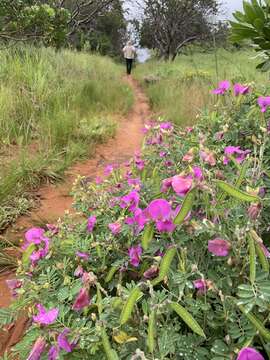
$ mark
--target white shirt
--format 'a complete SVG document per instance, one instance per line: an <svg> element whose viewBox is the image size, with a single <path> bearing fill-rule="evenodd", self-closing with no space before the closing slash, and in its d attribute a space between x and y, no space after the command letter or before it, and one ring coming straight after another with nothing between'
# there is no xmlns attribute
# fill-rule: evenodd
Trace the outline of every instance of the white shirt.
<svg viewBox="0 0 270 360"><path fill-rule="evenodd" d="M123 49L124 57L127 59L133 59L135 58L136 50L134 46L130 45L126 45Z"/></svg>

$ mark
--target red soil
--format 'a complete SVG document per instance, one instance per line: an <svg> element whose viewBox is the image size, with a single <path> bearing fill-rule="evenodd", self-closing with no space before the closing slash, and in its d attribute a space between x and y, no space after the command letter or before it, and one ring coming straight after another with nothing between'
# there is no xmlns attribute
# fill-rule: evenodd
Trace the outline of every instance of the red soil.
<svg viewBox="0 0 270 360"><path fill-rule="evenodd" d="M13 226L8 229L4 236L11 241L16 242L23 238L25 230L37 223L55 223L64 213L66 209L71 210L72 200L70 193L74 181L78 175L87 176L90 180L94 180L97 175L102 175L104 167L108 164L115 163L122 163L132 157L135 151L141 148L143 137L142 128L144 122L151 116L149 105L147 99L135 80L129 77L125 80L133 88L135 101L134 105L127 118L120 121L117 131L116 136L105 144L98 145L94 157L84 162L77 164L68 170L64 183L53 185L48 185L41 188L38 192L40 199L40 207L31 212L30 215L21 217ZM20 320L5 329L0 329L0 355L19 341L27 324L27 319L21 316ZM6 307L11 303L12 299L9 291L4 280L14 277L13 273L0 276L0 308Z"/></svg>

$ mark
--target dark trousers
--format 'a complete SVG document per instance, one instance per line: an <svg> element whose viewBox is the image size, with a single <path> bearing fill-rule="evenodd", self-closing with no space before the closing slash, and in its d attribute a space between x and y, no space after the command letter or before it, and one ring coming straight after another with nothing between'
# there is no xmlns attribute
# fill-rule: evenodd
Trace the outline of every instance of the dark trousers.
<svg viewBox="0 0 270 360"><path fill-rule="evenodd" d="M133 59L126 59L127 73L129 76L131 73L133 63Z"/></svg>

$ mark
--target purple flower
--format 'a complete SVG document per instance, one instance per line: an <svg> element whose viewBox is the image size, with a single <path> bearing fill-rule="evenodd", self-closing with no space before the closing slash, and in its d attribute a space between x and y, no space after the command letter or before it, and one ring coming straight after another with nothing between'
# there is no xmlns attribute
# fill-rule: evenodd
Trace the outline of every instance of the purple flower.
<svg viewBox="0 0 270 360"><path fill-rule="evenodd" d="M229 162L230 161L229 156L236 154L238 154L237 158L236 156L236 161L239 163L241 163L251 151L249 150L243 150L238 146L227 146L224 150L225 155L226 155L223 161L224 165L227 165Z"/></svg>
<svg viewBox="0 0 270 360"><path fill-rule="evenodd" d="M160 123L160 128L162 132L169 132L173 130L173 126L171 122L164 122Z"/></svg>
<svg viewBox="0 0 270 360"><path fill-rule="evenodd" d="M46 343L44 339L45 338L39 337L36 341L27 359L25 360L38 360L40 359L43 352L44 352L46 345Z"/></svg>
<svg viewBox="0 0 270 360"><path fill-rule="evenodd" d="M196 180L200 180L199 181L203 180L203 173L201 168L197 166L194 166L192 169L193 174Z"/></svg>
<svg viewBox="0 0 270 360"><path fill-rule="evenodd" d="M59 354L59 348L55 346L52 346L49 351L48 356L48 360L56 360L58 358Z"/></svg>
<svg viewBox="0 0 270 360"><path fill-rule="evenodd" d="M84 273L84 271L81 265L79 265L76 269L74 273L74 276L77 277L81 277Z"/></svg>
<svg viewBox="0 0 270 360"><path fill-rule="evenodd" d="M137 157L136 159L135 157L135 164L138 170L142 171L144 169L145 165L144 159L143 161L142 159Z"/></svg>
<svg viewBox="0 0 270 360"><path fill-rule="evenodd" d="M98 185L102 184L103 181L101 177L99 176L97 176L95 180L95 183Z"/></svg>
<svg viewBox="0 0 270 360"><path fill-rule="evenodd" d="M213 94L222 95L223 95L229 90L230 86L230 82L227 80L226 80L219 82L218 87L219 88L214 89L212 92Z"/></svg>
<svg viewBox="0 0 270 360"><path fill-rule="evenodd" d="M7 282L6 283L8 287L11 291L13 297L16 297L17 295L17 294L16 290L20 288L21 288L22 284L22 281L15 279L9 279L5 281Z"/></svg>
<svg viewBox="0 0 270 360"><path fill-rule="evenodd" d="M168 202L167 200L163 199L155 199L157 200L153 200L149 205L148 204L147 211L152 220L158 221L160 220L162 221L167 220L170 218L171 212L172 211L171 206Z"/></svg>
<svg viewBox="0 0 270 360"><path fill-rule="evenodd" d="M120 233L121 231L122 226L121 223L117 222L113 223L112 223L108 225L108 226L111 231L113 235L116 235Z"/></svg>
<svg viewBox="0 0 270 360"><path fill-rule="evenodd" d="M220 238L216 238L216 239L208 241L208 251L215 255L216 256L226 257L229 253L231 246L231 244L226 240Z"/></svg>
<svg viewBox="0 0 270 360"><path fill-rule="evenodd" d="M134 190L127 195L121 198L120 207L123 208L128 208L131 212L135 211L135 210L138 206L140 200L140 196L138 192Z"/></svg>
<svg viewBox="0 0 270 360"><path fill-rule="evenodd" d="M194 148L191 148L184 156L182 160L182 161L186 162L190 162L189 163L193 161L194 157Z"/></svg>
<svg viewBox="0 0 270 360"><path fill-rule="evenodd" d="M203 161L208 164L212 166L215 166L216 165L216 161L214 153L207 149L204 149L200 151L200 156Z"/></svg>
<svg viewBox="0 0 270 360"><path fill-rule="evenodd" d="M67 328L65 328L62 333L59 334L57 340L59 348L64 350L69 353L73 351L73 350L76 345L77 344L71 343L70 343L67 337L67 336L70 332L71 331Z"/></svg>
<svg viewBox="0 0 270 360"><path fill-rule="evenodd" d="M38 314L34 316L33 317L33 321L40 324L41 325L49 325L55 322L58 316L59 310L56 308L50 309L52 310L46 311L46 309L41 304L37 304Z"/></svg>
<svg viewBox="0 0 270 360"><path fill-rule="evenodd" d="M114 165L110 164L106 166L104 170L104 174L105 176L109 176L113 171L114 169Z"/></svg>
<svg viewBox="0 0 270 360"><path fill-rule="evenodd" d="M130 258L130 262L134 267L138 267L140 263L140 258L142 254L142 248L139 244L138 246L131 247L128 251L129 256Z"/></svg>
<svg viewBox="0 0 270 360"><path fill-rule="evenodd" d="M135 190L139 191L142 185L142 183L140 179L139 178L131 179L132 178L128 179L128 185L133 187Z"/></svg>
<svg viewBox="0 0 270 360"><path fill-rule="evenodd" d="M236 83L234 86L234 94L235 96L244 95L248 94L250 90L249 86L241 85L240 83Z"/></svg>
<svg viewBox="0 0 270 360"><path fill-rule="evenodd" d="M90 233L92 233L96 223L96 216L91 216L88 218L87 225L87 231Z"/></svg>
<svg viewBox="0 0 270 360"><path fill-rule="evenodd" d="M264 97L262 96L258 98L258 105L260 106L262 114L263 113L265 113L267 109L270 105L270 96Z"/></svg>
<svg viewBox="0 0 270 360"><path fill-rule="evenodd" d="M90 255L87 253L77 251L76 254L77 257L82 258L82 259L87 261L88 259L89 261Z"/></svg>
<svg viewBox="0 0 270 360"><path fill-rule="evenodd" d="M247 347L241 350L238 355L237 360L265 360L263 356L258 352L255 349Z"/></svg>
<svg viewBox="0 0 270 360"><path fill-rule="evenodd" d="M143 275L145 277L143 278L150 279L151 279L157 276L159 271L158 267L153 265L149 268L149 269L145 271Z"/></svg>
<svg viewBox="0 0 270 360"><path fill-rule="evenodd" d="M25 241L22 247L23 250L26 250L31 244L40 245L42 244L44 247L32 252L30 256L31 261L33 266L35 266L38 261L43 258L48 254L49 250L49 244L50 240L46 237L44 236L45 230L41 228L32 228L27 231L25 235Z"/></svg>
<svg viewBox="0 0 270 360"><path fill-rule="evenodd" d="M165 220L163 221L157 221L156 223L156 227L158 231L162 233L162 232L171 233L175 230L176 227L172 220Z"/></svg>
<svg viewBox="0 0 270 360"><path fill-rule="evenodd" d="M79 311L88 306L89 306L90 302L89 292L86 288L82 288L81 290L80 288L79 294L78 294L72 307L73 310L78 311Z"/></svg>
<svg viewBox="0 0 270 360"><path fill-rule="evenodd" d="M192 186L193 182L192 178L186 177L179 175L172 177L172 182L171 182L173 190L180 196L185 196L190 190Z"/></svg>
<svg viewBox="0 0 270 360"><path fill-rule="evenodd" d="M248 209L248 215L251 220L256 220L261 210L261 204L259 203L253 203L255 204L251 204Z"/></svg>
<svg viewBox="0 0 270 360"><path fill-rule="evenodd" d="M194 287L199 291L197 293L200 295L205 294L207 291L207 281L203 279L198 279L194 281L193 282Z"/></svg>
<svg viewBox="0 0 270 360"><path fill-rule="evenodd" d="M162 181L161 192L166 192L171 188L172 184L172 178L168 178Z"/></svg>
<svg viewBox="0 0 270 360"><path fill-rule="evenodd" d="M25 234L25 239L27 243L30 243L39 244L43 241L45 230L41 228L30 228Z"/></svg>

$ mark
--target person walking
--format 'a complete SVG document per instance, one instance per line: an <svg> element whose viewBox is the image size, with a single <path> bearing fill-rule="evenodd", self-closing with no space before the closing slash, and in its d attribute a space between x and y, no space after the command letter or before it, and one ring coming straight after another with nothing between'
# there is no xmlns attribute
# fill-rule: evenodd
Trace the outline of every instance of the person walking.
<svg viewBox="0 0 270 360"><path fill-rule="evenodd" d="M136 50L134 46L133 46L131 41L128 41L126 45L123 49L123 53L126 60L127 71L127 75L130 75L132 70L133 62L135 58L136 54Z"/></svg>

